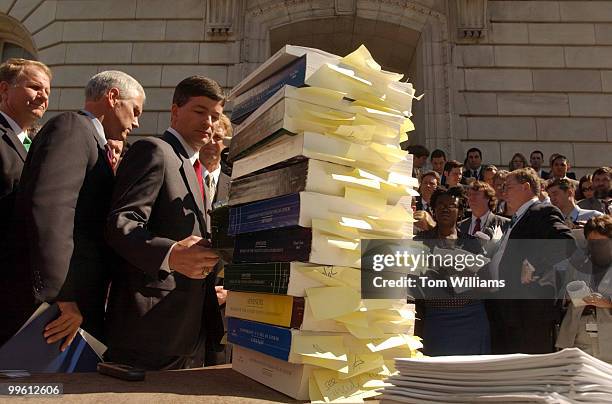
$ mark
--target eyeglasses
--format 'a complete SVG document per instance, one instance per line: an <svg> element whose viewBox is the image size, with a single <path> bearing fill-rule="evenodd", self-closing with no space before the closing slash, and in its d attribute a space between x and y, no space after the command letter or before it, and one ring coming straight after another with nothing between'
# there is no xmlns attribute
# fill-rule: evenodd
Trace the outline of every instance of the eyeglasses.
<svg viewBox="0 0 612 404"><path fill-rule="evenodd" d="M582 192L592 191L594 189L591 187L585 187L581 188Z"/></svg>

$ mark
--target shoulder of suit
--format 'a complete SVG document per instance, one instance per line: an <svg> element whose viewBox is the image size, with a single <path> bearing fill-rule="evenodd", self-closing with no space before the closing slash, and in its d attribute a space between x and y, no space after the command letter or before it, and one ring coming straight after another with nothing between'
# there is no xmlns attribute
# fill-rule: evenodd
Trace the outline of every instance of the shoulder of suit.
<svg viewBox="0 0 612 404"><path fill-rule="evenodd" d="M507 218L493 213L493 212L490 213L491 217L491 220L499 222L503 224L504 223L510 222L510 219Z"/></svg>

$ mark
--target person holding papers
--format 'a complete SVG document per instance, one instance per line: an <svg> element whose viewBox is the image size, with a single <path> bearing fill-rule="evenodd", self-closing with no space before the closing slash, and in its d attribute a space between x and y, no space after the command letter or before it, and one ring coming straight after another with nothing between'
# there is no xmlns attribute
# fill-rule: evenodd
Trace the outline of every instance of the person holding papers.
<svg viewBox="0 0 612 404"><path fill-rule="evenodd" d="M592 218L587 222L584 228L584 234L588 244L588 258L571 269L570 276L572 280L582 281L585 292L581 296L574 297L570 300L567 312L562 322L556 344L556 348L576 347L597 358L612 363L612 216L606 215Z"/></svg>
<svg viewBox="0 0 612 404"><path fill-rule="evenodd" d="M484 305L480 300L473 300L455 293L449 282L442 291L423 289L425 299L417 302L417 317L422 319L422 332L417 332L423 339L423 353L430 356L489 354L490 350L489 324ZM473 253L480 253L480 242L473 237L458 230L456 221L462 216L464 200L461 187L453 187L448 190L440 189L436 190L431 197L431 201L437 226L431 231L421 233L413 240L422 240L433 252L435 248L451 249L460 248ZM449 279L449 276L461 275L455 268L441 267L427 272L425 276L431 279Z"/></svg>
<svg viewBox="0 0 612 404"><path fill-rule="evenodd" d="M142 86L131 76L119 71L105 71L92 76L85 88L85 106L80 112L66 112L54 117L43 126L34 139L25 164L16 201L16 238L18 242L15 255L18 269L31 273L36 300L43 302L57 302L61 312L59 318L47 325L44 336L49 344L63 339L62 351L71 342L80 326L95 337L103 341L104 312L110 270L114 257L104 240L104 227L109 208L114 179L109 139L124 141L132 130L138 127L138 118L142 112L145 96ZM31 289L12 293L31 293Z"/></svg>
<svg viewBox="0 0 612 404"><path fill-rule="evenodd" d="M123 258L113 275L107 310L107 360L127 364L149 370L162 369L177 369L203 366L205 340L217 344L223 335L223 326L214 287L216 275L213 270L218 260L217 254L208 247L202 164L198 158L199 151L211 141L215 125L223 112L224 98L221 87L213 80L200 76L191 76L180 82L175 89L171 110L171 125L161 138L146 138L134 143L125 155L119 167L106 230L106 237L110 245Z"/></svg>

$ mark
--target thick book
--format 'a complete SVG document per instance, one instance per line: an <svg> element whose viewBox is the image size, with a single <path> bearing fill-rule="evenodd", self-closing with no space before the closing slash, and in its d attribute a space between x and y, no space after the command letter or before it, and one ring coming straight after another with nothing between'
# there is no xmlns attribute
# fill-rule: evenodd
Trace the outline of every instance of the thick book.
<svg viewBox="0 0 612 404"><path fill-rule="evenodd" d="M327 131L334 132L339 124L351 125L355 112L349 101L339 98L343 95L329 90L309 88L297 88L285 85L248 117L245 121L235 128L228 154L228 160L231 162L236 160L278 137L284 134L294 134L306 130L322 133Z"/></svg>
<svg viewBox="0 0 612 404"><path fill-rule="evenodd" d="M233 346L232 361L232 369L253 379L271 388L298 400L309 400L309 379L315 366L290 363L238 345Z"/></svg>
<svg viewBox="0 0 612 404"><path fill-rule="evenodd" d="M333 176L348 176L352 174L354 168L318 160L306 159L287 166L246 177L240 178L232 182L229 195L229 205L234 206L256 201L304 191L314 192L329 195L344 196L345 183L334 180Z"/></svg>
<svg viewBox="0 0 612 404"><path fill-rule="evenodd" d="M293 261L308 262L323 265L333 265L360 268L360 251L357 245L353 249L340 248L331 237L315 229L302 227L294 227L242 234L236 235L232 263L292 262Z"/></svg>
<svg viewBox="0 0 612 404"><path fill-rule="evenodd" d="M381 211L363 204L353 202L343 197L310 192L302 192L255 202L231 208L230 213L228 234L233 235L295 226L312 227L312 219L332 220L339 221L342 214L351 217L364 217L380 215Z"/></svg>
<svg viewBox="0 0 612 404"><path fill-rule="evenodd" d="M325 63L337 64L341 58L338 56L318 49L292 45L285 45L231 90L229 98L233 105L232 114L237 117L248 114L248 110L255 110L258 102L262 103L269 97L285 84L289 84L298 87L304 84L305 80Z"/></svg>
<svg viewBox="0 0 612 404"><path fill-rule="evenodd" d="M284 327L310 331L333 332L347 332L346 328L341 324L333 320L316 320L306 302L306 298L284 295L280 295L260 293L252 293L229 291L227 297L225 311L226 316Z"/></svg>
<svg viewBox="0 0 612 404"><path fill-rule="evenodd" d="M96 349L100 343L84 331L79 330L72 342L64 352L59 351L64 339L49 345L43 336L44 330L47 324L59 317L60 313L59 307L55 304L49 306L45 304L37 312L35 317L30 319L15 335L0 348L0 370L23 370L32 373L62 373L85 372L96 372L97 362L101 362L101 358Z"/></svg>
<svg viewBox="0 0 612 404"><path fill-rule="evenodd" d="M232 172L232 180L259 172L259 171L276 165L285 166L309 158L320 160L343 165L371 170L379 172L391 169L399 163L406 161L407 152L391 148L375 149L368 146L354 143L343 139L314 132L304 132L293 136L284 135L245 157L234 162Z"/></svg>
<svg viewBox="0 0 612 404"><path fill-rule="evenodd" d="M232 291L270 293L304 297L306 288L324 286L323 284L303 274L302 269L312 267L312 265L296 262L272 262L268 263L236 264L226 265L224 269L224 289ZM333 273L333 267L329 267L329 271Z"/></svg>

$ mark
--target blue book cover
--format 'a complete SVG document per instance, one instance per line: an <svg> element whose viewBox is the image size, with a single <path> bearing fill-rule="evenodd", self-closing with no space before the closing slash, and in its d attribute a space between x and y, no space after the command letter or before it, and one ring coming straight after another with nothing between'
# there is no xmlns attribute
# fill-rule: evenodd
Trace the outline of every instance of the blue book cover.
<svg viewBox="0 0 612 404"><path fill-rule="evenodd" d="M285 361L289 359L292 338L291 329L231 317L228 318L227 335L228 342L242 346Z"/></svg>
<svg viewBox="0 0 612 404"><path fill-rule="evenodd" d="M68 348L63 352L59 351L63 340L49 345L43 336L45 326L60 315L59 307L54 303L24 327L0 348L0 370L23 370L33 373L62 373L85 372L96 372L97 363L102 361L98 355L85 339L78 333Z"/></svg>
<svg viewBox="0 0 612 404"><path fill-rule="evenodd" d="M284 68L263 81L251 89L237 97L234 101L234 105L231 116L232 123L238 124L245 120L248 116L272 96L286 84L296 87L300 87L304 85L306 68L306 56L302 56Z"/></svg>
<svg viewBox="0 0 612 404"><path fill-rule="evenodd" d="M275 262L290 262L294 261L305 262L309 262L312 244L312 229L303 227L296 226L294 227L240 234L236 237L233 253L233 263L252 263Z"/></svg>
<svg viewBox="0 0 612 404"><path fill-rule="evenodd" d="M229 227L228 234L232 235L295 226L299 225L300 209L300 193L287 195L250 203L230 209Z"/></svg>

